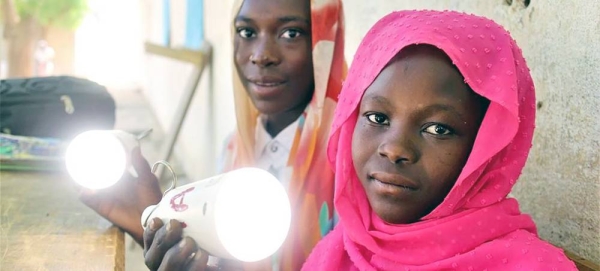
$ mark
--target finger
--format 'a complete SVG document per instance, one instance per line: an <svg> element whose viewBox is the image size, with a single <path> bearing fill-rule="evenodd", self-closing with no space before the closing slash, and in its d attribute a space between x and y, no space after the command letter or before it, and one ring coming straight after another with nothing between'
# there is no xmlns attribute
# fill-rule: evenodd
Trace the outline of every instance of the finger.
<svg viewBox="0 0 600 271"><path fill-rule="evenodd" d="M144 246L144 256L150 248L153 242L156 233L158 229L160 229L163 225L163 221L156 217L149 221L149 222L143 234Z"/></svg>
<svg viewBox="0 0 600 271"><path fill-rule="evenodd" d="M142 155L140 147L135 147L132 151L132 164L134 168L138 175L145 176L153 175L151 171L151 167L147 161ZM146 178L141 178L144 179Z"/></svg>
<svg viewBox="0 0 600 271"><path fill-rule="evenodd" d="M97 194L95 190L87 189L80 186L75 188L78 194L78 197L83 200L88 199L89 199Z"/></svg>
<svg viewBox="0 0 600 271"><path fill-rule="evenodd" d="M243 271L244 269L244 265L240 261L224 259L219 259L218 263L217 265L223 270L236 270ZM260 269L256 267L258 266L262 266L259 264L255 264L257 265L250 265L249 269L254 270L258 270ZM212 269L210 269L206 271L210 271ZM217 269L214 270L218 270L218 267Z"/></svg>
<svg viewBox="0 0 600 271"><path fill-rule="evenodd" d="M95 195L102 191L102 190L88 188L74 181L73 181L71 185L72 189L76 192L79 197L87 197Z"/></svg>
<svg viewBox="0 0 600 271"><path fill-rule="evenodd" d="M77 196L80 201L90 208L96 211L97 212L101 213L103 210L100 209L102 206L103 193L99 192L98 190L94 190L85 188L81 188L78 192Z"/></svg>
<svg viewBox="0 0 600 271"><path fill-rule="evenodd" d="M197 246L195 242L189 237L185 237L175 246L168 250L163 260L159 269L160 271L175 270L189 270L185 268L185 267L189 261L194 259L197 251Z"/></svg>
<svg viewBox="0 0 600 271"><path fill-rule="evenodd" d="M197 250L193 256L194 257L191 257L183 270L192 271L202 271L217 270L216 267L208 266L207 267L208 259L208 254L207 252L202 250L203 249L197 249Z"/></svg>
<svg viewBox="0 0 600 271"><path fill-rule="evenodd" d="M182 228L181 223L175 220L170 220L166 225L162 227L157 231L151 244L145 255L145 262L148 268L152 270L157 270L161 263L167 251L181 240L182 236Z"/></svg>

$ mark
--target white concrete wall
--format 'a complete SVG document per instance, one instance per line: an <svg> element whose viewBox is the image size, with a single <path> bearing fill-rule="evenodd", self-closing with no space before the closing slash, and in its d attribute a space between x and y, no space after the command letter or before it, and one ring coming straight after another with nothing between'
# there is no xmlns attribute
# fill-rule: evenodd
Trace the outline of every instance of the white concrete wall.
<svg viewBox="0 0 600 271"><path fill-rule="evenodd" d="M513 0L512 6L507 4L508 0L345 0L346 22L346 55L349 63L362 37L373 23L393 10L424 8L460 10L488 17L505 26L521 46L532 72L541 106L538 115L534 146L524 173L513 193L520 200L523 211L531 213L538 226L541 237L600 264L600 120L600 79L600 0L559 1L545 0L532 0L526 9L522 0ZM232 50L229 30L232 0L205 0L206 23L206 37L214 46L213 70L210 76L213 83L216 128L212 132L218 144L206 147L208 131L206 113L208 85L201 85L176 150L186 172L194 178L208 176L214 172L214 159L223 139L235 125L231 86ZM145 91L163 127L167 128L191 67L156 57L147 57ZM144 0L150 23L146 33L148 38L160 41L161 13L159 0ZM173 5L174 12L182 16L184 12L182 5Z"/></svg>
<svg viewBox="0 0 600 271"><path fill-rule="evenodd" d="M193 180L204 178L215 174L216 160L221 150L225 137L234 129L235 115L233 108L233 98L231 77L232 61L232 45L229 28L230 24L232 0L205 0L205 37L213 46L213 61L211 65L206 71L197 90L186 120L183 125L175 150L176 157L185 174ZM158 56L146 55L145 60L146 79L144 91L163 129L170 127L173 116L179 103L180 98L193 70L193 65L183 63ZM146 40L161 43L163 23L162 0L144 0L143 4L146 24L145 34ZM171 8L172 36L172 47L178 47L183 45L185 32L185 1L179 0L173 0ZM217 127L210 127L209 113L208 109L211 102L215 107L214 118ZM210 144L209 137L214 136L214 144ZM213 92L212 100L210 100L209 90Z"/></svg>
<svg viewBox="0 0 600 271"><path fill-rule="evenodd" d="M522 177L515 188L514 195L519 199L523 211L530 213L536 221L541 237L600 264L600 118L600 50L600 1L594 0L563 1L543 0L532 0L526 9L523 0L420 0L378 0L374 1L348 0L345 3L347 36L346 55L349 60L358 46L360 39L377 20L393 10L416 9L458 10L489 17L508 29L521 47L531 70L537 90L537 98L541 105L536 119L537 124L532 151ZM506 2L514 2L510 6Z"/></svg>

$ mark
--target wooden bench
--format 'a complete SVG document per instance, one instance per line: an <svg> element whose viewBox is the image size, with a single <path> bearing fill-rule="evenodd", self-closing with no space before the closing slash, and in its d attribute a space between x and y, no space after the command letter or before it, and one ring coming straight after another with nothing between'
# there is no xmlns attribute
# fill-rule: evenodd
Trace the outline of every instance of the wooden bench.
<svg viewBox="0 0 600 271"><path fill-rule="evenodd" d="M3 254L0 258L0 270L106 270L123 271L125 267L125 256L124 235L122 231L113 226L79 201L71 179L66 174L42 172L16 172L0 171L0 189L2 194L0 201L2 208L1 221L2 235L0 239L0 248Z"/></svg>
<svg viewBox="0 0 600 271"><path fill-rule="evenodd" d="M600 265L592 262L581 257L575 254L565 250L565 254L573 261L574 261L579 271L600 271Z"/></svg>

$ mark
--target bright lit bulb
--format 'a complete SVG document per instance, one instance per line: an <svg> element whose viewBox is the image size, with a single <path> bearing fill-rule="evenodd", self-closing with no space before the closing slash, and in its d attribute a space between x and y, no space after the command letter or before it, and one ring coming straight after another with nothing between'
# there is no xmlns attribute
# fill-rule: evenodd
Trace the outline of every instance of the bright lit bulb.
<svg viewBox="0 0 600 271"><path fill-rule="evenodd" d="M219 239L227 251L236 259L247 262L254 262L265 258L276 252L285 240L289 229L291 215L289 201L286 191L276 178L266 171L254 168L247 168L227 174L215 202L215 225Z"/></svg>
<svg viewBox="0 0 600 271"><path fill-rule="evenodd" d="M119 136L120 131L87 131L75 137L68 146L65 157L67 171L76 183L84 187L91 189L100 189L108 187L115 184L123 175L128 165L128 151Z"/></svg>
<svg viewBox="0 0 600 271"><path fill-rule="evenodd" d="M183 234L195 240L200 247L212 255L221 258L235 259L246 262L255 262L266 258L272 255L281 247L287 236L290 227L291 211L289 199L283 186L270 172L257 168L242 168L216 176L177 187L166 194L158 205L148 207L142 214L141 223L145 228L149 220L157 216L166 223L169 219L175 219L186 224Z"/></svg>

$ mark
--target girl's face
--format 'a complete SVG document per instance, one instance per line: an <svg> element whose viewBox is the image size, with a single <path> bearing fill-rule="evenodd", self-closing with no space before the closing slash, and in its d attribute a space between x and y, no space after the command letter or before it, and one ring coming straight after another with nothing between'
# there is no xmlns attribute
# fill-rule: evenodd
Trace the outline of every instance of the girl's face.
<svg viewBox="0 0 600 271"><path fill-rule="evenodd" d="M469 89L460 73L451 64L444 52L429 46L411 46L403 50L378 76L364 94L359 109L359 114L352 141L352 153L355 170L365 190L371 206L380 218L389 223L404 224L415 222L430 212L440 204L453 186L468 158L485 111L485 105L482 98Z"/></svg>
<svg viewBox="0 0 600 271"><path fill-rule="evenodd" d="M234 49L235 65L244 86L258 111L266 115L296 110L303 110L311 99L314 91L314 83L311 46L310 4L308 0L245 0L234 22L236 33L234 40Z"/></svg>

